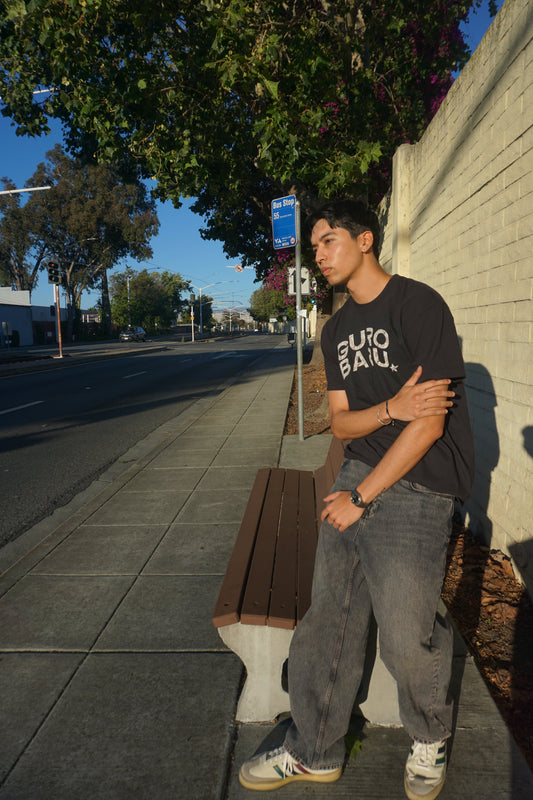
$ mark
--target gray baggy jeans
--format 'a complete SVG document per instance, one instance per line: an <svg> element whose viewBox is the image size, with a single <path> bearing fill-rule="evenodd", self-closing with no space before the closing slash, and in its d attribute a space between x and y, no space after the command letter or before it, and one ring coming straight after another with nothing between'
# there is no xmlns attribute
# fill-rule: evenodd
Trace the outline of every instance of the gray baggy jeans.
<svg viewBox="0 0 533 800"><path fill-rule="evenodd" d="M426 741L437 741L451 736L452 702L448 696L453 652L453 635L450 625L437 612L444 574L454 506L452 496L436 493L406 480L400 480L370 505L358 522L341 533L326 521L321 526L316 556L311 606L294 633L289 653L289 689L293 722L286 735L285 748L299 761L310 768L330 768L342 765L345 757L344 740L363 673L368 633L373 612L378 626L381 657L398 684L399 707L403 725L411 737ZM353 489L370 471L370 467L349 458L344 463L332 490Z"/></svg>

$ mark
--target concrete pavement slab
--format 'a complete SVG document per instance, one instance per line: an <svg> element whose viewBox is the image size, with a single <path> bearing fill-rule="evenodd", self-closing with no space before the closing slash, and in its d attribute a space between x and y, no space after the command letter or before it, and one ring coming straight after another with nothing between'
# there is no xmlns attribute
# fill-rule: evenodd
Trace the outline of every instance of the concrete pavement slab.
<svg viewBox="0 0 533 800"><path fill-rule="evenodd" d="M92 525L105 525L170 524L187 501L190 495L190 491L175 490L171 492L155 492L149 491L139 492L127 491L127 487L108 501L89 518L88 523Z"/></svg>
<svg viewBox="0 0 533 800"><path fill-rule="evenodd" d="M272 467L276 466L279 460L279 442L272 444L263 445L260 438L252 442L248 438L248 446L244 448L243 444L238 442L234 444L233 441L221 449L211 464L215 467L225 466L229 467L245 465L251 467L255 467L256 470L262 467Z"/></svg>
<svg viewBox="0 0 533 800"><path fill-rule="evenodd" d="M196 428L191 428L187 433L180 436L177 445L180 453L186 450L206 450L213 452L217 450L224 445L228 438L228 434L224 433L213 435L204 431L201 425Z"/></svg>
<svg viewBox="0 0 533 800"><path fill-rule="evenodd" d="M302 440L296 435L287 435L283 437L280 458L280 466L292 469L302 469L302 464L306 464L305 468L314 471L320 467L325 463L330 445L333 437L329 434L322 434L307 437Z"/></svg>
<svg viewBox="0 0 533 800"><path fill-rule="evenodd" d="M242 668L238 659L230 653L172 654L94 654L86 659L14 768L0 792L1 800L155 800L219 800L223 794L233 734L231 720Z"/></svg>
<svg viewBox="0 0 533 800"><path fill-rule="evenodd" d="M142 575L189 574L201 575L212 574L223 576L239 527L239 523L226 523L194 524L184 522L173 524L142 571Z"/></svg>
<svg viewBox="0 0 533 800"><path fill-rule="evenodd" d="M225 649L211 622L212 610L216 602L220 586L220 576L174 575L143 575L138 578L94 644L94 651L135 651L139 652L216 651Z"/></svg>
<svg viewBox="0 0 533 800"><path fill-rule="evenodd" d="M2 700L2 723L0 727L0 779L4 778L7 773L13 766L57 700L84 657L82 654L40 653L9 653L3 652L0 661L0 696Z"/></svg>
<svg viewBox="0 0 533 800"><path fill-rule="evenodd" d="M154 551L166 532L166 525L107 526L85 525L80 527L35 566L31 574L58 575L137 575Z"/></svg>
<svg viewBox="0 0 533 800"><path fill-rule="evenodd" d="M128 481L128 491L133 492L139 491L151 492L149 491L162 492L180 490L184 490L191 491L195 488L206 472L205 468L183 467L152 468L148 467Z"/></svg>
<svg viewBox="0 0 533 800"><path fill-rule="evenodd" d="M134 578L121 576L61 576L27 575L3 596L0 606L0 650L29 650L84 651L90 648L132 584Z"/></svg>
<svg viewBox="0 0 533 800"><path fill-rule="evenodd" d="M204 523L240 523L248 501L249 492L245 489L222 489L205 491L196 490L184 506L180 514L175 521L177 522Z"/></svg>
<svg viewBox="0 0 533 800"><path fill-rule="evenodd" d="M191 448L184 449L178 444L167 448L153 459L150 464L152 469L175 467L183 468L187 467L206 468L210 466L213 461L216 451L213 449L192 450Z"/></svg>
<svg viewBox="0 0 533 800"><path fill-rule="evenodd" d="M267 432L270 434L277 435L278 439L281 439L283 428L285 421L285 416L262 414L244 419L236 425L232 435L244 437L250 436L253 437L258 437Z"/></svg>
<svg viewBox="0 0 533 800"><path fill-rule="evenodd" d="M255 480L256 475L256 471L246 466L232 466L230 470L226 465L216 466L210 467L204 474L197 486L197 490L204 491L218 489L222 486L228 486L228 488L251 489Z"/></svg>

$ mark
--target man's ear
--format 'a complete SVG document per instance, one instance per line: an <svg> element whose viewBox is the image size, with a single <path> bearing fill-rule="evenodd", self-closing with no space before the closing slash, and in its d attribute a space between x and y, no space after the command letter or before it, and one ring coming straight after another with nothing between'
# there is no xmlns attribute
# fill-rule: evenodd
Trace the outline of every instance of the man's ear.
<svg viewBox="0 0 533 800"><path fill-rule="evenodd" d="M371 231L367 230L359 235L359 245L363 253L369 253L372 251L373 243L373 235Z"/></svg>

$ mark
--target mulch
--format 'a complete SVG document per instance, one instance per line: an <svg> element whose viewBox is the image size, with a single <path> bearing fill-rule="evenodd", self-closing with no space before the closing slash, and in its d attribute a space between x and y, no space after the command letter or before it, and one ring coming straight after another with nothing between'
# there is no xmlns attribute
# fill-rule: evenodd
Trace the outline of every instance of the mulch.
<svg viewBox="0 0 533 800"><path fill-rule="evenodd" d="M533 771L533 605L527 592L515 574L509 557L500 551L488 547L467 528L457 515L448 552L447 569L442 592L442 597L482 676L500 712L529 766ZM330 433L327 405L324 367L305 364L303 369L304 436ZM284 434L298 434L297 383L295 374Z"/></svg>

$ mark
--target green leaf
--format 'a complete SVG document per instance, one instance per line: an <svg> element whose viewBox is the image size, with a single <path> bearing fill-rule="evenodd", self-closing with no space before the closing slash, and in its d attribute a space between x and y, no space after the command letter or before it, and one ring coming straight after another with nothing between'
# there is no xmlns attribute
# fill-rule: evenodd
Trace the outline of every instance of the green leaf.
<svg viewBox="0 0 533 800"><path fill-rule="evenodd" d="M355 760L358 754L362 748L362 742L358 734L348 733L345 738L346 747L348 754L351 759Z"/></svg>
<svg viewBox="0 0 533 800"><path fill-rule="evenodd" d="M27 13L26 4L23 0L11 0L7 3L6 16L7 20L13 20L24 17Z"/></svg>
<svg viewBox="0 0 533 800"><path fill-rule="evenodd" d="M279 82L271 81L263 77L262 81L265 87L271 96L274 100L278 100L278 92Z"/></svg>

